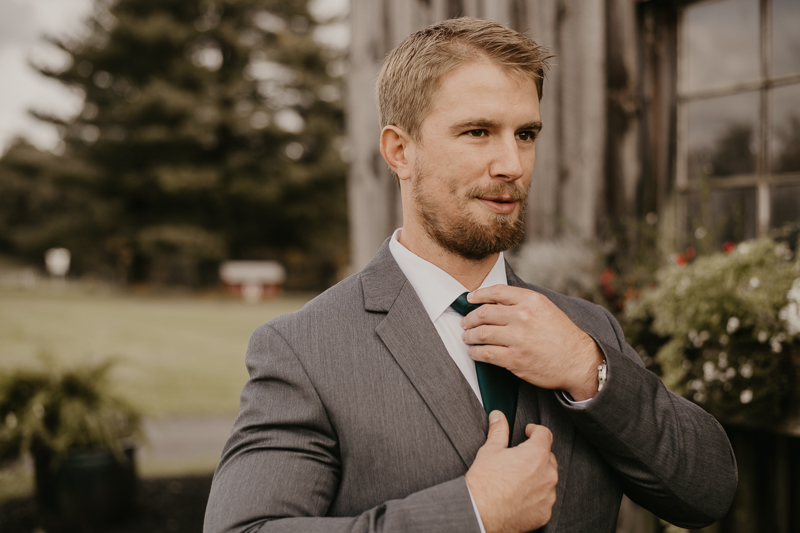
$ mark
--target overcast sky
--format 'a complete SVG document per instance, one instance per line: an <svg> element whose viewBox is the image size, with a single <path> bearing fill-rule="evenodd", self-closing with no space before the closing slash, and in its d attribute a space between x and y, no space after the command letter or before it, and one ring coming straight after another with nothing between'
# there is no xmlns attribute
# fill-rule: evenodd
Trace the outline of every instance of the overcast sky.
<svg viewBox="0 0 800 533"><path fill-rule="evenodd" d="M80 35L83 21L91 11L93 0L0 0L0 153L4 150L15 136L22 135L42 149L53 149L58 143L58 137L54 128L35 119L26 112L31 108L67 117L79 111L82 100L59 83L41 76L29 66L29 61L54 66L64 65L66 60L65 54L54 47L43 43L42 35L65 36ZM313 13L324 20L347 10L348 0L312 0ZM323 38L345 44L347 39L346 30L341 24L323 33Z"/></svg>
<svg viewBox="0 0 800 533"><path fill-rule="evenodd" d="M81 103L79 98L61 85L40 75L28 65L30 60L55 66L64 64L65 58L63 53L53 47L43 43L42 36L48 34L63 36L80 32L81 22L88 14L93 0L0 0L0 150L4 149L15 135L23 135L42 148L53 148L58 140L55 129L38 121L28 115L27 109L32 108L61 115L70 115L77 111Z"/></svg>

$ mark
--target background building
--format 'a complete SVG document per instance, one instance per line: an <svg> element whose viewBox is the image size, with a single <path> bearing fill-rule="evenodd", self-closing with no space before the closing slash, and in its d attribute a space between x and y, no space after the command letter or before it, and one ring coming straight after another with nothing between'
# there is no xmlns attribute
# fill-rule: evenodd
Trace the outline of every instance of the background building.
<svg viewBox="0 0 800 533"><path fill-rule="evenodd" d="M379 126L373 96L374 82L384 56L407 35L439 20L466 15L497 21L529 34L536 42L550 46L556 57L545 83L541 107L544 129L537 142L537 156L526 223L528 243L574 237L587 241L612 243L613 252L606 254L607 266L617 266L627 258L648 256L656 264L683 250L679 258L731 248L733 243L783 230L797 231L800 220L800 31L800 3L795 0L352 0L350 64L347 97L347 127L351 150L348 191L353 270L362 268L393 230L402 225L399 191L378 150ZM800 526L798 474L800 424L795 417L790 423L763 433L727 425L739 463L740 489L729 516L707 531L796 531ZM625 502L619 531L662 531L658 522Z"/></svg>
<svg viewBox="0 0 800 533"><path fill-rule="evenodd" d="M545 128L539 140L527 222L527 240L550 239L570 235L586 239L611 238L633 247L640 238L636 224L658 225L663 245L676 250L691 245L704 252L719 249L724 241L741 241L800 220L800 36L800 4L791 0L646 1L616 0L352 0L351 13L352 32L348 97L348 133L353 153L349 177L350 225L353 269L361 268L402 220L398 192L378 149L379 125L372 94L375 77L386 54L408 34L437 21L461 15L495 20L527 33L553 50L557 57L545 83L542 111Z"/></svg>

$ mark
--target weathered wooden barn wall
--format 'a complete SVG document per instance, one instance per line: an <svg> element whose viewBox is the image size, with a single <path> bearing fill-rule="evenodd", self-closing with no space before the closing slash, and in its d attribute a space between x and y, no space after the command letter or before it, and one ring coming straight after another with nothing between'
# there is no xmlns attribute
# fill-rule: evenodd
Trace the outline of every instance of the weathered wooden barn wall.
<svg viewBox="0 0 800 533"><path fill-rule="evenodd" d="M635 84L635 21L633 0L351 0L352 33L348 95L348 128L352 158L349 179L352 267L355 271L366 264L387 236L402 224L399 191L380 155L378 145L379 129L373 94L374 82L384 56L407 35L434 22L460 15L496 20L531 35L538 43L548 45L557 56L546 80L542 102L543 134L537 142L537 154L527 220L527 239L548 239L570 233L590 239L617 217L627 216L633 209L638 177ZM617 129L609 136L609 124Z"/></svg>

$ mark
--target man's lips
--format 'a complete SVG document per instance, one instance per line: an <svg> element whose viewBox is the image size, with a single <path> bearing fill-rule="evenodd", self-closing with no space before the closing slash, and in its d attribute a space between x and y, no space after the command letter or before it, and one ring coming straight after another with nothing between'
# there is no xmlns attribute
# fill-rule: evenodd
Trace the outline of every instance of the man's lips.
<svg viewBox="0 0 800 533"><path fill-rule="evenodd" d="M493 211L502 214L509 214L513 212L517 205L517 201L509 196L503 196L501 197L478 197L477 199L479 200Z"/></svg>

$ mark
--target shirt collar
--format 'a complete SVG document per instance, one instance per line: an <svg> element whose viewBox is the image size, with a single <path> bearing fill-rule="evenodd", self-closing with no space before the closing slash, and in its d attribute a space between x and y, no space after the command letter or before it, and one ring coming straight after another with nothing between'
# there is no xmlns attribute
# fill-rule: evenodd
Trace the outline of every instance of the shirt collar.
<svg viewBox="0 0 800 533"><path fill-rule="evenodd" d="M463 285L442 269L416 255L400 243L397 237L402 228L395 230L389 244L390 251L401 270L411 284L421 301L432 322L436 321L455 299L467 290ZM499 284L507 285L504 256L501 251L495 264L481 284L480 288Z"/></svg>

